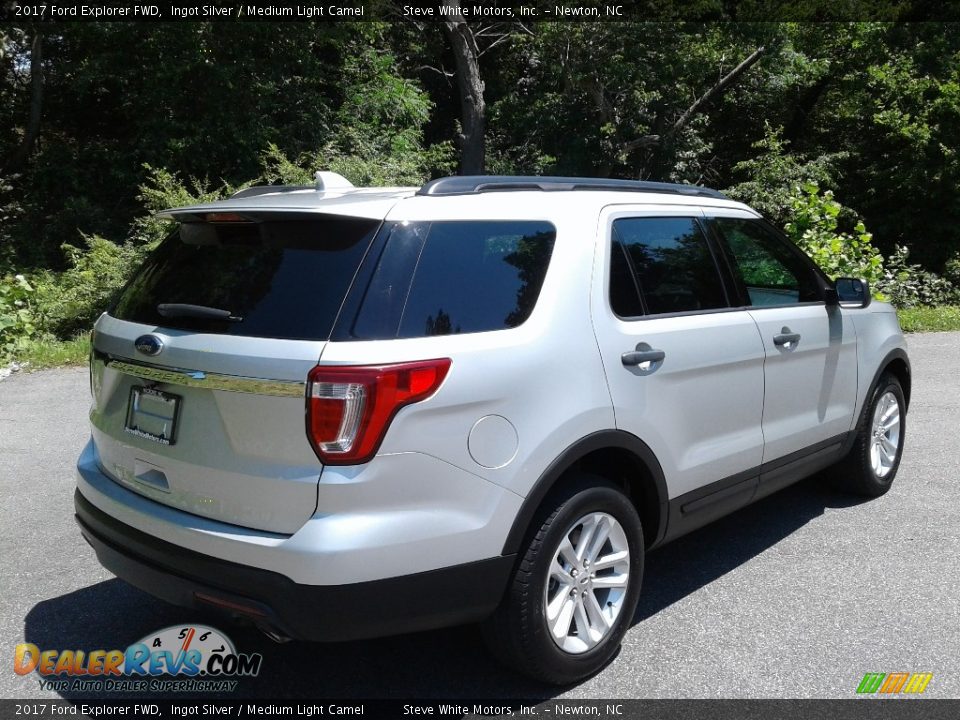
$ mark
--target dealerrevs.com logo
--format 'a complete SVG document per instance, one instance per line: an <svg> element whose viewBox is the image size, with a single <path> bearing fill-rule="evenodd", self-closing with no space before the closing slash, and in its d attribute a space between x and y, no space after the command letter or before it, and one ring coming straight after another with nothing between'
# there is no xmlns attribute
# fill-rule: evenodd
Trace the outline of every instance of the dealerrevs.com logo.
<svg viewBox="0 0 960 720"><path fill-rule="evenodd" d="M148 636L122 650L41 649L31 643L20 643L15 648L14 669L17 674L24 675L35 672L41 676L40 683L43 689L58 691L84 691L221 692L235 690L238 677L252 677L259 674L263 655L238 653L232 641L218 629L201 625L169 626Z"/></svg>

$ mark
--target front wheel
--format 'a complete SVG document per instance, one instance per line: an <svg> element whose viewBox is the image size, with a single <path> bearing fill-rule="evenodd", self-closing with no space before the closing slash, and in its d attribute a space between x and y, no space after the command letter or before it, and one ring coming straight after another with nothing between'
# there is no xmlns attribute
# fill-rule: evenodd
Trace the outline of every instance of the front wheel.
<svg viewBox="0 0 960 720"><path fill-rule="evenodd" d="M890 374L883 374L873 391L856 431L856 438L850 453L837 467L841 487L849 491L870 497L879 497L889 490L897 473L904 446L906 424L904 395L900 383L896 377Z"/></svg>
<svg viewBox="0 0 960 720"><path fill-rule="evenodd" d="M597 477L582 476L565 490L549 497L534 523L535 533L529 538L502 604L484 626L484 636L490 650L503 662L536 679L558 684L580 680L600 670L615 655L635 612L642 578L644 545L640 520L631 502L621 491Z"/></svg>

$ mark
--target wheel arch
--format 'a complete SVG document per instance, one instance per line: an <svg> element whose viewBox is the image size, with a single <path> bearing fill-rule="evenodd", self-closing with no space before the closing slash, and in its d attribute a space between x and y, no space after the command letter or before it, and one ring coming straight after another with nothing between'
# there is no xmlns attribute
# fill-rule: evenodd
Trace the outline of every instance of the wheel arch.
<svg viewBox="0 0 960 720"><path fill-rule="evenodd" d="M659 543L666 534L669 507L666 483L661 466L652 450L636 436L621 430L604 430L585 436L564 450L540 476L522 504L504 544L503 554L519 553L538 510L549 493L561 485L574 469L603 477L622 487L636 508L642 524L645 545L648 549Z"/></svg>
<svg viewBox="0 0 960 720"><path fill-rule="evenodd" d="M873 378L870 387L871 391L876 386L883 373L888 372L894 375L900 383L904 395L905 405L905 411L909 408L911 393L911 367L906 351L901 348L896 348L885 356Z"/></svg>

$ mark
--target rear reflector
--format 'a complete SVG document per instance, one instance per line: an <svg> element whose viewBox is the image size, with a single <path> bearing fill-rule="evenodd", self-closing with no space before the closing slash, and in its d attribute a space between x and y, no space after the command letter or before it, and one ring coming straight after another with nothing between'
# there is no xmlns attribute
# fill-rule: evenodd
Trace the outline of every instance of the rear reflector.
<svg viewBox="0 0 960 720"><path fill-rule="evenodd" d="M223 609L258 618L266 616L266 612L260 608L250 605L207 594L199 591L195 591L194 596L197 600Z"/></svg>
<svg viewBox="0 0 960 720"><path fill-rule="evenodd" d="M307 400L307 435L316 453L323 464L340 465L365 463L374 456L394 416L404 406L421 401L433 395L443 382L452 361L445 358L432 360L381 366L317 366L309 373Z"/></svg>

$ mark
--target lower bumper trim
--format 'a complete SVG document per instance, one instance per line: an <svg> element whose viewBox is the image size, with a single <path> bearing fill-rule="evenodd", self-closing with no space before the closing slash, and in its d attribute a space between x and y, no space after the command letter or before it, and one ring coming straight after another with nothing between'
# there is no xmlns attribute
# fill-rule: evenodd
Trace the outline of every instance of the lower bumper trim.
<svg viewBox="0 0 960 720"><path fill-rule="evenodd" d="M123 523L93 506L78 489L75 494L76 519L86 540L93 547L101 564L120 578L153 595L174 604L189 607L215 607L276 630L291 638L315 641L341 641L400 634L480 621L491 614L500 602L516 556L508 555L416 574L344 585L318 586L299 584L282 574L218 559L163 541Z"/></svg>

